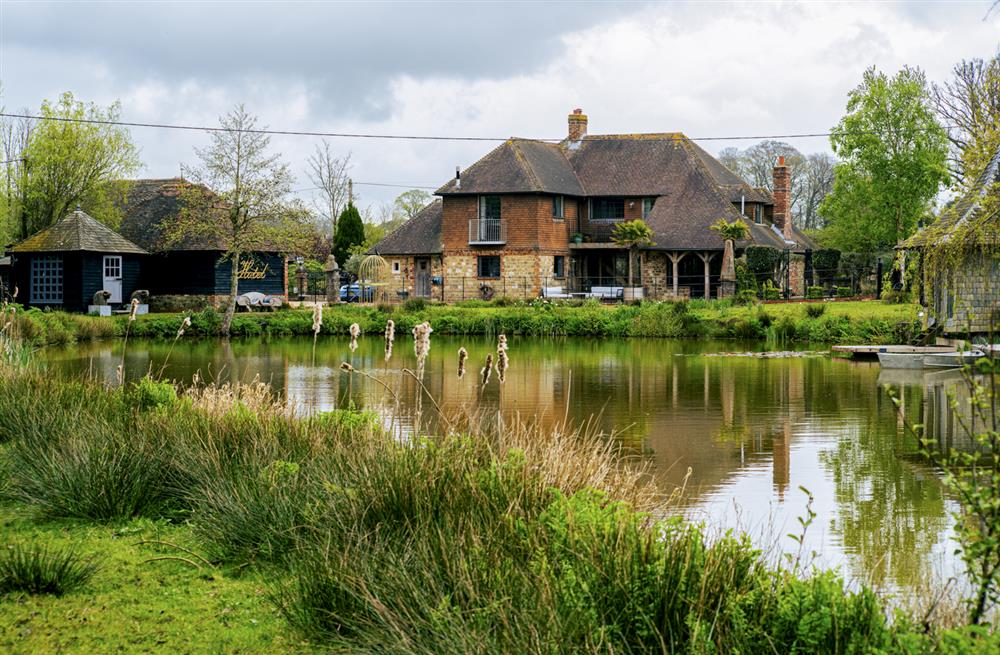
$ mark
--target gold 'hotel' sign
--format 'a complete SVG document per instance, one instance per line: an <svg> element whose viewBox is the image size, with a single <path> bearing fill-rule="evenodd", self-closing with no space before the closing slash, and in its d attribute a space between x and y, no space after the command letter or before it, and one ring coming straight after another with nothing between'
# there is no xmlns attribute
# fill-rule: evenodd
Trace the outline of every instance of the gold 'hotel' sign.
<svg viewBox="0 0 1000 655"><path fill-rule="evenodd" d="M240 262L240 265L238 275L238 279L251 280L259 280L264 279L268 271L268 266L265 264L259 266L256 262L245 260Z"/></svg>

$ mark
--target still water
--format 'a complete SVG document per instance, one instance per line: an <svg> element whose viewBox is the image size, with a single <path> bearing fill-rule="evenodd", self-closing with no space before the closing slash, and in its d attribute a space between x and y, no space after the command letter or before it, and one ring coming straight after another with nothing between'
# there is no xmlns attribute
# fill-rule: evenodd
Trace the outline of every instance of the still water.
<svg viewBox="0 0 1000 655"><path fill-rule="evenodd" d="M657 483L668 492L686 484L677 508L715 530L737 528L748 531L766 550L796 552L798 547L786 534L802 532L796 518L805 515L808 488L817 517L806 533L805 552L815 551L817 565L839 567L847 578L898 591L952 576L962 567L953 554L950 512L956 509L935 472L914 455L916 439L908 433L883 385L889 384L902 395L906 415L915 423L923 422L925 408L939 407L935 420L941 424L948 391L960 381L951 373L888 375L877 364L831 358L824 353L770 358L726 355L741 347L733 342L510 338L510 369L502 385L495 375L481 388L478 373L495 342L482 338L433 338L423 382L445 411L498 411L544 422L592 420L653 463ZM267 381L301 412L352 406L390 414L394 404L383 386L339 369L345 361L400 390L403 429L412 429L420 404L421 425L433 424L433 410L401 368L416 368L411 336L399 337L390 363L384 361L382 339L363 338L352 354L345 338L321 337L314 352L311 340L298 339L236 342L182 341L171 349L170 343L131 341L126 358L127 377L136 378L165 366L165 377L188 382L197 371L203 379ZM121 343L108 341L46 352L51 371L66 375L90 374L111 381L121 360ZM459 346L469 350L468 374L462 380L456 375Z"/></svg>

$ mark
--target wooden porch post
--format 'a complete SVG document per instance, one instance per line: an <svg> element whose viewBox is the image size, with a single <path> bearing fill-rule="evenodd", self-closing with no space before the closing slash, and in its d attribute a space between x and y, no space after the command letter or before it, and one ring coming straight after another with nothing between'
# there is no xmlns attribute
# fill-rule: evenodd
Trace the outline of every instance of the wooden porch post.
<svg viewBox="0 0 1000 655"><path fill-rule="evenodd" d="M676 298L679 292L679 263L686 253L684 252L676 253L678 252L670 252L666 254L670 258L672 265L672 285L674 298Z"/></svg>
<svg viewBox="0 0 1000 655"><path fill-rule="evenodd" d="M706 251L702 253L698 253L699 257L703 260L704 266L704 296L706 300L711 299L710 284L710 262L717 253L709 251Z"/></svg>

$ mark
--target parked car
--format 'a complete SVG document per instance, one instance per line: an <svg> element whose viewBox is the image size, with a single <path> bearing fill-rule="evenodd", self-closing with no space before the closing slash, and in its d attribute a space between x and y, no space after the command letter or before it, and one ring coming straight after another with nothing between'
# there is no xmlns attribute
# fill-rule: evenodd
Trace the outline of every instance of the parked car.
<svg viewBox="0 0 1000 655"><path fill-rule="evenodd" d="M339 291L339 295L341 302L357 302L361 300L362 293L361 286L356 283L348 285L342 285ZM374 296L374 287L366 286L364 289L364 301L371 302Z"/></svg>

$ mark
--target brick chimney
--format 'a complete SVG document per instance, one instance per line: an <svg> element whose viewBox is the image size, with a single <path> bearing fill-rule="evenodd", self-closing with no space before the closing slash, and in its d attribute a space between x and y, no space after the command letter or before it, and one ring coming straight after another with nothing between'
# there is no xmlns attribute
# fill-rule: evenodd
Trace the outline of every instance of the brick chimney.
<svg viewBox="0 0 1000 655"><path fill-rule="evenodd" d="M785 239L789 241L793 240L791 211L790 204L791 199L790 190L790 175L789 170L785 163L785 156L779 156L777 165L773 168L773 196L774 200L773 217L774 225L780 229Z"/></svg>
<svg viewBox="0 0 1000 655"><path fill-rule="evenodd" d="M568 141L580 141L587 133L587 127L588 119L586 115L582 113L582 109L576 107L568 117Z"/></svg>

